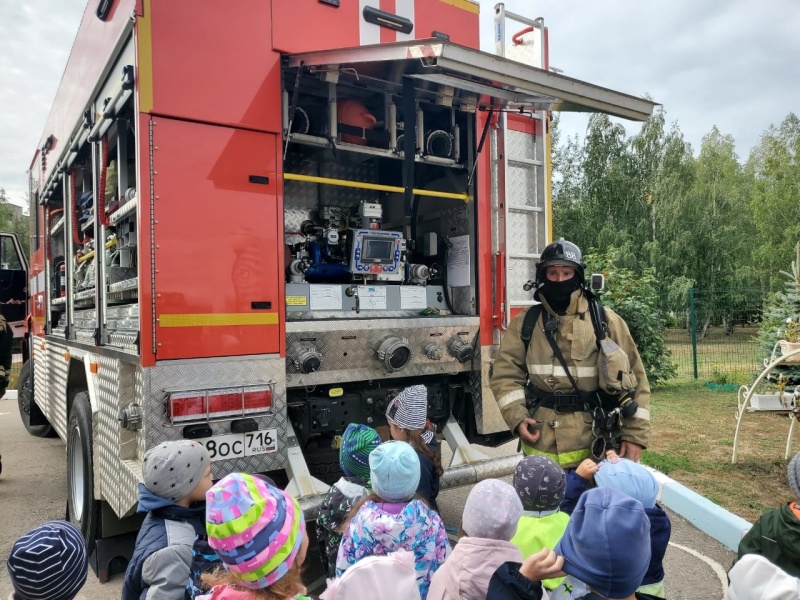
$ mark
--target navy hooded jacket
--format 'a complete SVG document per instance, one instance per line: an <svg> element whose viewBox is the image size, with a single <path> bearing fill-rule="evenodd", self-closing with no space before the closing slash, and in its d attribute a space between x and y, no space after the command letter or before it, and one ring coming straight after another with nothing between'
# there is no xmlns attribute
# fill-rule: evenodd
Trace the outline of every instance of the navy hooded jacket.
<svg viewBox="0 0 800 600"><path fill-rule="evenodd" d="M139 500L138 513L148 513L138 534L135 549L125 575L121 600L183 600L186 588L190 578L190 567L192 559L192 546L197 536L205 534L205 504L200 503L188 508L180 506L151 492L147 487L140 483L138 488Z"/></svg>

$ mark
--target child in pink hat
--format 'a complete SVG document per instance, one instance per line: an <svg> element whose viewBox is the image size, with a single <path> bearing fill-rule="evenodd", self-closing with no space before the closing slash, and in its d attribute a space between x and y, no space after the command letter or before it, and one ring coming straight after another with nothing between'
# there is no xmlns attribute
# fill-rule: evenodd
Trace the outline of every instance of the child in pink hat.
<svg viewBox="0 0 800 600"><path fill-rule="evenodd" d="M209 546L216 551L224 567L209 575L203 575L204 582L214 586L208 600L285 600L303 598L306 591L301 579L300 568L304 561L309 543L303 514L296 500L287 493L252 475L235 473L225 477L210 489L206 496L206 522Z"/></svg>

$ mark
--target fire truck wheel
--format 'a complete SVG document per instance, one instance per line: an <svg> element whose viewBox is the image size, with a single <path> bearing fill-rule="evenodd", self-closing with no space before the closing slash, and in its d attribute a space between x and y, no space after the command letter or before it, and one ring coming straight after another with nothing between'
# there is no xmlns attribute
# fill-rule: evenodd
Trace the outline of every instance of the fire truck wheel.
<svg viewBox="0 0 800 600"><path fill-rule="evenodd" d="M68 486L67 507L67 514L70 521L79 528L85 539L90 552L94 549L99 512L99 504L94 498L93 491L92 416L88 392L83 390L75 395L70 413L67 436L67 482Z"/></svg>
<svg viewBox="0 0 800 600"><path fill-rule="evenodd" d="M43 425L30 425L30 413L34 402L33 387L33 381L30 361L26 361L22 367L19 375L18 384L18 406L22 422L29 434L36 437L45 437L51 434L53 430L52 426L48 423Z"/></svg>

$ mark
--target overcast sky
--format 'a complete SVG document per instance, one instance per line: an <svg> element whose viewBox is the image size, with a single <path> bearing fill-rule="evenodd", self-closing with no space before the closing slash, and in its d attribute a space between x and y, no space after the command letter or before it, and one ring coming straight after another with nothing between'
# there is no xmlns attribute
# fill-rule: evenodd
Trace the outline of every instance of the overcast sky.
<svg viewBox="0 0 800 600"><path fill-rule="evenodd" d="M636 95L649 94L666 108L668 122L676 121L697 153L703 135L714 125L735 137L739 158L744 159L770 123L779 123L791 111L800 112L800 1L796 0L766 0L760 3L742 0L507 0L505 9L532 17L543 17L550 30L550 65L563 70L566 75ZM85 6L85 0L0 0L0 184L15 203L24 203L27 169L41 134ZM482 48L492 51L493 0L481 0ZM586 127L586 117L570 116L561 120L567 133L581 133ZM625 125L630 133L637 131L635 125Z"/></svg>

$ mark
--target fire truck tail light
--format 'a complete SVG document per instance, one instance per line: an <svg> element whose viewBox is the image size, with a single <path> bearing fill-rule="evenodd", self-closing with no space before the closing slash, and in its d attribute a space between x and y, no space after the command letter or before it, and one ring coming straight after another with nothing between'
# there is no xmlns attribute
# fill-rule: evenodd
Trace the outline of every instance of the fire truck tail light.
<svg viewBox="0 0 800 600"><path fill-rule="evenodd" d="M180 393L170 395L169 407L171 418L173 422L180 422L197 420L206 418L207 414L206 401L206 394L194 392L190 394Z"/></svg>
<svg viewBox="0 0 800 600"><path fill-rule="evenodd" d="M240 388L217 389L205 391L173 392L169 395L168 406L170 418L173 423L178 423L240 417L246 415L269 412L271 408L273 389L271 385Z"/></svg>
<svg viewBox="0 0 800 600"><path fill-rule="evenodd" d="M243 400L241 388L231 390L210 390L208 393L208 418L216 418L241 415L243 408Z"/></svg>
<svg viewBox="0 0 800 600"><path fill-rule="evenodd" d="M244 413L249 414L269 410L272 402L272 389L270 385L262 387L244 388Z"/></svg>

